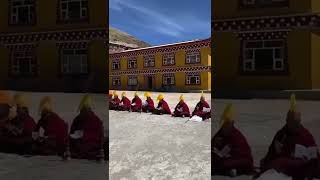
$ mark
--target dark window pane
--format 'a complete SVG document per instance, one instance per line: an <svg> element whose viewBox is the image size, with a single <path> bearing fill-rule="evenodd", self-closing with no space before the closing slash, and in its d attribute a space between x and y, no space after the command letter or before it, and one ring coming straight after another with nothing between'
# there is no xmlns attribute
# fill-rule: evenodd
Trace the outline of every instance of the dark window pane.
<svg viewBox="0 0 320 180"><path fill-rule="evenodd" d="M277 68L282 68L282 62L280 61L276 61L276 65L275 63L276 67Z"/></svg>
<svg viewBox="0 0 320 180"><path fill-rule="evenodd" d="M246 70L251 70L252 68L252 63L250 62L246 62L245 65Z"/></svg>
<svg viewBox="0 0 320 180"><path fill-rule="evenodd" d="M273 68L273 50L271 49L259 49L255 50L255 66L256 70L272 70Z"/></svg>
<svg viewBox="0 0 320 180"><path fill-rule="evenodd" d="M265 41L264 44L265 47L283 47L283 41Z"/></svg>
<svg viewBox="0 0 320 180"><path fill-rule="evenodd" d="M67 5L69 5L68 9L69 11L69 16L70 18L74 18L76 19L80 17L80 2L71 2Z"/></svg>
<svg viewBox="0 0 320 180"><path fill-rule="evenodd" d="M244 51L246 52L245 58L248 59L253 59L253 52L255 52L251 49L249 50Z"/></svg>
<svg viewBox="0 0 320 180"><path fill-rule="evenodd" d="M283 49L278 48L276 49L275 50L275 58L278 58L279 59L283 58Z"/></svg>
<svg viewBox="0 0 320 180"><path fill-rule="evenodd" d="M248 41L247 43L246 41L246 46L244 47L249 48L262 48L263 46L263 41Z"/></svg>
<svg viewBox="0 0 320 180"><path fill-rule="evenodd" d="M67 9L67 3L62 3L61 6L62 9L65 10Z"/></svg>
<svg viewBox="0 0 320 180"><path fill-rule="evenodd" d="M18 10L18 15L19 23L24 24L30 23L28 22L29 12L28 7L20 7Z"/></svg>
<svg viewBox="0 0 320 180"><path fill-rule="evenodd" d="M63 54L68 55L73 55L74 53L74 51L72 50L63 50Z"/></svg>
<svg viewBox="0 0 320 180"><path fill-rule="evenodd" d="M28 59L20 59L19 64L20 66L19 67L20 73L24 74L29 73L30 73L30 60Z"/></svg>
<svg viewBox="0 0 320 180"><path fill-rule="evenodd" d="M82 1L81 4L82 7L88 7L88 1Z"/></svg>

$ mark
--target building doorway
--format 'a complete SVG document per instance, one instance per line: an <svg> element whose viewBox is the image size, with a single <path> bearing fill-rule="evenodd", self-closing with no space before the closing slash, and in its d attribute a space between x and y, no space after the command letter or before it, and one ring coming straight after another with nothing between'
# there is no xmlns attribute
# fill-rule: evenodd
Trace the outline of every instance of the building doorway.
<svg viewBox="0 0 320 180"><path fill-rule="evenodd" d="M146 79L145 83L146 81L145 88L148 90L152 90L153 88L154 81L154 77L152 76L146 76Z"/></svg>

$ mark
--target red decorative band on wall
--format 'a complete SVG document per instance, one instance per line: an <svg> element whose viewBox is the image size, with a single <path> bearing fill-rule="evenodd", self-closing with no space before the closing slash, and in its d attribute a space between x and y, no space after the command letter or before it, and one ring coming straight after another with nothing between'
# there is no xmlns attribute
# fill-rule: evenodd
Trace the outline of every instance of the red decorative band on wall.
<svg viewBox="0 0 320 180"><path fill-rule="evenodd" d="M284 30L282 31L269 31L251 32L243 32L237 33L238 38L241 40L269 40L274 39L272 40L279 39L286 39L288 35L289 31L290 30Z"/></svg>
<svg viewBox="0 0 320 180"><path fill-rule="evenodd" d="M142 75L148 74L148 75L152 74L156 74L158 73L163 74L181 72L187 72L185 73L192 72L199 72L197 73L203 72L207 72L211 71L211 66L195 66L193 67L177 67L169 68L155 69L137 70L131 70L119 71L110 73L110 76L129 75L133 75L144 74Z"/></svg>
<svg viewBox="0 0 320 180"><path fill-rule="evenodd" d="M85 49L88 47L88 42L86 41L82 41L80 42L60 42L56 43L56 46L60 49Z"/></svg>

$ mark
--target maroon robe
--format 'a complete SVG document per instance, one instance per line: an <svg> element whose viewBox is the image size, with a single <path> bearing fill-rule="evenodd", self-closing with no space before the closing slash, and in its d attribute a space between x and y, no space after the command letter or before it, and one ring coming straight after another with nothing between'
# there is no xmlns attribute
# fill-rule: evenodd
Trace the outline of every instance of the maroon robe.
<svg viewBox="0 0 320 180"><path fill-rule="evenodd" d="M132 112L141 112L142 108L142 100L138 97L136 97L132 99L132 104L135 103L135 105L131 105L131 108Z"/></svg>
<svg viewBox="0 0 320 180"><path fill-rule="evenodd" d="M131 106L131 104L130 100L126 97L124 96L121 100L121 102L119 102L124 104L119 106L118 110L123 111L129 111Z"/></svg>
<svg viewBox="0 0 320 180"><path fill-rule="evenodd" d="M297 178L301 178L310 176L311 172L315 169L319 160L319 154L317 159L307 161L293 157L293 152L294 154L296 144L302 145L306 147L315 147L317 146L313 137L307 129L302 126L298 129L296 133L289 133L286 125L282 129L277 132L269 148L269 150L266 156L262 161L262 172L263 172L269 169L274 169L278 171L286 174L293 177ZM275 149L275 142L278 141L283 145L278 153Z"/></svg>
<svg viewBox="0 0 320 180"><path fill-rule="evenodd" d="M25 154L31 154L32 142L32 132L35 130L36 124L33 118L27 114L23 116L19 115L15 118L10 121L7 122L7 127L6 134L5 139L6 137L5 143L3 140L0 146L4 146L5 148L4 152L10 153ZM11 127L10 130L8 129L9 125Z"/></svg>
<svg viewBox="0 0 320 180"><path fill-rule="evenodd" d="M165 114L171 114L171 110L170 110L169 106L165 100L160 100L158 104L157 108L162 108L160 109L155 109L153 113L156 114L160 114L158 115Z"/></svg>
<svg viewBox="0 0 320 180"><path fill-rule="evenodd" d="M34 153L41 155L56 155L63 156L64 152L65 152L68 145L68 126L56 113L50 112L39 120L37 126L35 130L37 132L39 132L40 127L44 129L44 135L48 137L42 140L44 141L40 141L38 139L35 143L34 149Z"/></svg>
<svg viewBox="0 0 320 180"><path fill-rule="evenodd" d="M120 98L119 100L118 96L115 97L110 101L109 105L109 109L112 110L118 110L118 109L120 102Z"/></svg>
<svg viewBox="0 0 320 180"><path fill-rule="evenodd" d="M70 148L71 156L72 158L89 159L91 160L98 159L101 154L101 150L103 149L104 134L104 130L102 121L97 117L95 113L91 111L90 111L86 113L80 113L73 121L71 127L70 134L72 134L76 131L81 130L79 131L83 131L83 135L81 138L77 139L70 138Z"/></svg>
<svg viewBox="0 0 320 180"><path fill-rule="evenodd" d="M214 175L218 174L221 175L227 175L233 169L237 169L237 175L244 174L251 174L253 171L253 159L250 147L246 139L242 133L236 128L233 126L231 132L226 136L221 135L221 130L219 130L212 140L211 147L212 145L212 162L213 160L212 173ZM215 148L221 151L227 145L231 147L230 157L221 157L216 154L213 150ZM220 143L215 143L219 139Z"/></svg>
<svg viewBox="0 0 320 180"><path fill-rule="evenodd" d="M190 117L190 111L188 106L184 101L180 101L175 108L173 116L177 117L181 117L185 116L186 117ZM179 111L180 108L183 111Z"/></svg>
<svg viewBox="0 0 320 180"><path fill-rule="evenodd" d="M203 112L203 108L205 107L206 108L210 108L209 104L205 101L200 101L196 106L192 114L192 116L196 115L200 117L204 120L211 118L211 109L210 112Z"/></svg>
<svg viewBox="0 0 320 180"><path fill-rule="evenodd" d="M153 112L154 110L155 109L153 100L149 97L148 97L146 101L147 103L147 105L143 106L142 107L142 111L145 112Z"/></svg>

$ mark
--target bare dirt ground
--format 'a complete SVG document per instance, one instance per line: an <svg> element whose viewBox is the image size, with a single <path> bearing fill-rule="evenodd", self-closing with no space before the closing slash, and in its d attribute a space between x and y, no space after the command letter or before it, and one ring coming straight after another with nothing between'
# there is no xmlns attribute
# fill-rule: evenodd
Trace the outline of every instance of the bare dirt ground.
<svg viewBox="0 0 320 180"><path fill-rule="evenodd" d="M262 99L240 100L218 99L213 101L215 111L214 113L215 119L219 119L224 108L227 103L234 103L236 125L246 137L251 146L256 165L258 165L259 161L266 153L274 135L285 123L285 117L290 105L288 100L266 100ZM313 135L319 147L320 143L320 113L319 109L320 105L320 101L301 101L297 100L298 109L302 112L302 123ZM251 178L244 176L236 178L219 177L217 176L212 179L226 180L230 179L237 180L247 180ZM216 120L213 120L213 129L212 134L214 135L218 129L218 125Z"/></svg>
<svg viewBox="0 0 320 180"><path fill-rule="evenodd" d="M188 118L174 118L168 115L153 115L145 113L122 112L110 111L110 118L109 120L110 132L109 158L110 156L109 171L111 180L141 180L148 179L152 180L173 179L182 179L186 180L191 179L210 179L211 167L211 148L210 144L211 134L211 121L207 122L189 122L185 123ZM193 110L200 97L200 93L189 93L184 95L186 102L189 106L191 112ZM174 93L165 93L164 96L172 111L179 100L180 94ZM134 92L126 92L130 100L133 96ZM210 94L205 94L206 99L211 103ZM154 93L151 98L156 99L158 93ZM142 91L139 96L144 99Z"/></svg>
<svg viewBox="0 0 320 180"><path fill-rule="evenodd" d="M58 180L92 180L90 179L99 180L105 180L107 176L107 163L100 163L83 160L71 160L66 162L61 160L61 158L52 156L48 157L37 156L28 158L16 155L8 154L0 154L0 179L5 180L9 179L16 180ZM42 97L48 95L52 97L54 101L54 110L67 122L71 125L73 119L77 114L77 108L83 94L47 93L25 93L30 102L30 113L37 122L39 118L38 109L39 102ZM104 126L107 132L107 121L108 115L106 95L102 94L92 94L93 100L94 110L104 123Z"/></svg>

